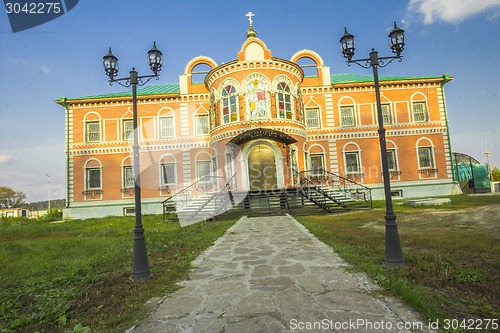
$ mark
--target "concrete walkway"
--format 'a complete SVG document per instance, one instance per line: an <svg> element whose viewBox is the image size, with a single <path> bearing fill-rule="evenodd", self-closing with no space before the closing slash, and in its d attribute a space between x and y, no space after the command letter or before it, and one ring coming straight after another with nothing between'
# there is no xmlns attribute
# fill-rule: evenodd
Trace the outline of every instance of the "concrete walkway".
<svg viewBox="0 0 500 333"><path fill-rule="evenodd" d="M394 299L381 296L376 286L371 283L361 274L354 274L346 271L347 264L325 244L321 242L291 216L274 216L251 218L243 217L222 236L216 243L193 262L194 267L190 280L181 282L182 288L159 302L155 310L141 324L126 331L136 333L179 332L222 332L226 333L269 332L429 332L427 321L419 321L420 317L415 312Z"/></svg>

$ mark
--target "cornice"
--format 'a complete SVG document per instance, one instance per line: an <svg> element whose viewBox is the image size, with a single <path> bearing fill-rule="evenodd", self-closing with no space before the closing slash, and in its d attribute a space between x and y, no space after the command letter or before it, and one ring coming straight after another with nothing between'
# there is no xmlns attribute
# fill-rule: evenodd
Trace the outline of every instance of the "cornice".
<svg viewBox="0 0 500 333"><path fill-rule="evenodd" d="M231 73L261 69L278 69L289 73L298 78L301 83L304 77L303 70L296 64L283 59L273 57L272 60L246 61L238 62L235 61L224 64L214 69L208 73L205 79L205 83L206 87L211 87L216 80Z"/></svg>

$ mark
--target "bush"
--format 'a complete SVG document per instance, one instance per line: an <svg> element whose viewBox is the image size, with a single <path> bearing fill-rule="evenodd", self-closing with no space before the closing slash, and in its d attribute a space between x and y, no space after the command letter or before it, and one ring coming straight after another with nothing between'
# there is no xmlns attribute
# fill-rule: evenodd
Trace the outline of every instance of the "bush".
<svg viewBox="0 0 500 333"><path fill-rule="evenodd" d="M55 209L51 209L44 215L42 216L37 220L41 221L46 222L62 220L63 216L62 214L62 210Z"/></svg>

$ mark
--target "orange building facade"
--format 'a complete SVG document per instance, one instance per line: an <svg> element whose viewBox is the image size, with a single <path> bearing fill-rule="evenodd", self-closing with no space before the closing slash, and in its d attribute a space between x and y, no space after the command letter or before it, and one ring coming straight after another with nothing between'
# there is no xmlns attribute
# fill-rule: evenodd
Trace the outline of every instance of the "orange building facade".
<svg viewBox="0 0 500 333"><path fill-rule="evenodd" d="M320 55L310 50L298 51L288 60L275 57L251 27L236 59L219 65L209 57L201 56L189 61L177 84L152 85L138 90L138 111L143 213L157 214L162 212L161 201L210 175L230 180L234 191L273 190L298 186L296 172L323 169L371 188L374 198L384 198L373 77L353 74L331 74ZM67 207L64 211L65 218L84 218L131 213L134 205L134 180L132 166L132 104L130 91L78 98L62 98L56 102L66 108L67 190ZM453 179L451 152L443 86L453 78L445 75L437 77L380 77L383 115L386 132L391 185L394 195L402 197L417 197L456 194L457 187ZM201 76L196 68L207 67L211 69L204 75L204 83L196 83L192 78ZM311 64L314 72L304 76L303 58Z"/></svg>

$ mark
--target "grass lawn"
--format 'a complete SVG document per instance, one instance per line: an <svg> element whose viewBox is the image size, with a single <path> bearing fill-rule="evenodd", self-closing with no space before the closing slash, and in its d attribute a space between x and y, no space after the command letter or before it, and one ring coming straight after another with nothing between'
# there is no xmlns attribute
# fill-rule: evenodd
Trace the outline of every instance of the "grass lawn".
<svg viewBox="0 0 500 333"><path fill-rule="evenodd" d="M412 306L428 319L452 319L495 318L500 322L500 196L472 196L462 195L452 197L452 203L434 207L419 208L394 205L406 265L403 269L389 270L383 268L385 227L385 209L384 202L377 202L374 210L340 215L304 216L296 218L322 241L329 245L347 261L352 264L354 270L366 272L372 279L389 290Z"/></svg>
<svg viewBox="0 0 500 333"><path fill-rule="evenodd" d="M178 223L162 223L161 216L145 216L143 220L153 278L142 283L130 280L134 217L114 217L57 223L0 219L0 332L49 332L78 331L75 326L88 326L95 332L122 332L143 316L143 306L148 299L164 295L176 289L175 283L187 277L190 262L227 230L237 220L200 223L181 229ZM407 267L397 270L387 270L382 267L384 252L384 202L375 202L375 210L334 215L304 216L296 218L320 239L331 246L357 270L363 271L430 319L500 318L500 196L468 196L454 196L452 204L427 208L413 208L394 205Z"/></svg>
<svg viewBox="0 0 500 333"><path fill-rule="evenodd" d="M143 282L135 282L130 279L132 254L134 217L113 217L56 223L11 219L0 219L0 332L62 332L66 329L72 332L76 325L91 327L93 332L112 332L123 331L142 315L141 310L146 301L152 297L163 295L175 289L175 283L187 277L189 263L226 231L236 220L200 223L181 229L178 223L162 223L161 216L145 216L143 220L149 256L149 262L153 276L151 280Z"/></svg>

